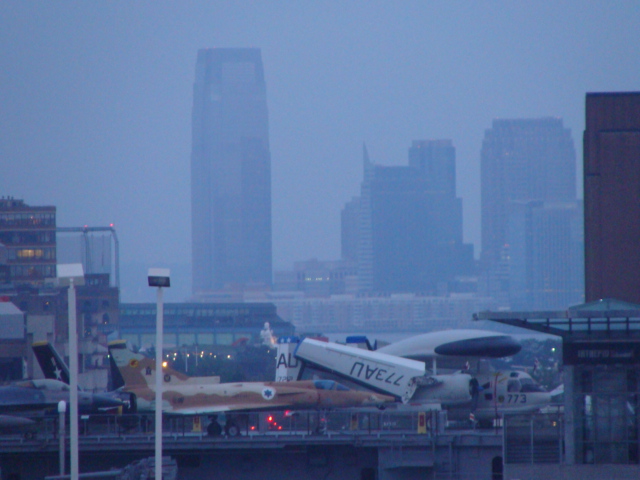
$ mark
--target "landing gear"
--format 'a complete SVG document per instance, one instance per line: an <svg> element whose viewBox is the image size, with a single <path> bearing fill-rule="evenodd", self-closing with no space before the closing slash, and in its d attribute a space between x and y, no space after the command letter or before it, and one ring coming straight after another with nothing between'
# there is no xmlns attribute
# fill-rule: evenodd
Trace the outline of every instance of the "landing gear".
<svg viewBox="0 0 640 480"><path fill-rule="evenodd" d="M221 435L222 431L222 427L220 425L217 421L217 415L216 417L215 415L210 417L210 422L208 426L207 427L207 434L212 437L216 437Z"/></svg>
<svg viewBox="0 0 640 480"><path fill-rule="evenodd" d="M225 426L225 432L227 436L232 437L238 436L240 434L240 430L237 424L233 422L229 421L228 420Z"/></svg>
<svg viewBox="0 0 640 480"><path fill-rule="evenodd" d="M488 429L493 428L493 421L491 420L479 420L478 423L478 427L482 429Z"/></svg>
<svg viewBox="0 0 640 480"><path fill-rule="evenodd" d="M244 416L240 415L232 415L234 416L224 415L219 423L217 414L210 416L210 422L207 428L207 434L213 437L222 435L223 429L220 423L224 423L224 434L228 437L235 437L241 435L241 424L245 429L246 420Z"/></svg>

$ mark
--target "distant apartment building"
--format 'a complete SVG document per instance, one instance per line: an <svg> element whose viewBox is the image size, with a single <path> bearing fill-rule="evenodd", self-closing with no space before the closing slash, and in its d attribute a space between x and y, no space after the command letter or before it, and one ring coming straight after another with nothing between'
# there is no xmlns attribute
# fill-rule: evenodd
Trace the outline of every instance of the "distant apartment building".
<svg viewBox="0 0 640 480"><path fill-rule="evenodd" d="M0 274L0 279L4 284L40 286L44 284L45 279L56 277L56 206L29 206L23 200L10 197L2 197L0 201L0 245L3 252L0 256L5 259L5 264Z"/></svg>
<svg viewBox="0 0 640 480"><path fill-rule="evenodd" d="M622 93L587 93L586 98L586 129L584 133L584 205L585 239L585 288L587 301L595 301L604 298L612 298L640 304L640 249L637 242L640 237L640 92Z"/></svg>
<svg viewBox="0 0 640 480"><path fill-rule="evenodd" d="M449 292L457 276L470 274L474 270L473 247L462 242L462 203L455 193L455 150L450 140L414 141L409 151L409 166L381 166L372 163L364 149L364 174L360 196L348 203L343 212L343 255L348 255L357 261L360 292L443 294Z"/></svg>
<svg viewBox="0 0 640 480"><path fill-rule="evenodd" d="M446 296L429 296L410 293L401 294L379 295L345 294L322 298L307 298L299 296L280 294L276 292L269 298L277 307L278 315L284 320L292 323L298 332L318 332L322 333L339 332L384 332L388 333L407 332L425 332L456 328L478 328L471 321L473 313L496 308L492 298L481 297L474 293L468 294L453 293Z"/></svg>
<svg viewBox="0 0 640 480"><path fill-rule="evenodd" d="M272 281L271 218L271 179L266 88L260 49L251 48L211 48L198 51L194 89L192 121L191 187L192 195L192 261L194 294L258 284L270 286Z"/></svg>
<svg viewBox="0 0 640 480"><path fill-rule="evenodd" d="M65 358L68 354L68 309L66 288L57 287L55 282L58 257L57 232L86 232L89 228L56 228L56 206L29 206L24 201L8 197L0 199L0 296L1 310L20 312L10 316L4 333L10 336L11 346L2 339L4 353L13 355L14 361L11 374L15 376L19 358L20 375L37 376L40 370L35 365L30 346L34 341L50 341ZM72 263L82 262L85 268L85 284L76 288L76 309L78 320L78 350L80 357L80 384L89 389L104 389L107 383L108 365L106 358L108 340L118 333L119 325L119 292L117 286L110 286L111 264L108 252L100 250L100 254L85 236L84 241L73 244L76 252ZM104 262L104 273L93 273Z"/></svg>
<svg viewBox="0 0 640 480"><path fill-rule="evenodd" d="M582 283L579 255L567 252L582 252L580 210L576 197L576 180L575 151L571 133L558 118L532 119L494 120L492 127L485 132L481 155L481 198L482 244L481 264L484 272L484 292L496 299L501 307L534 309L557 308L583 302L581 288L574 287Z"/></svg>
<svg viewBox="0 0 640 480"><path fill-rule="evenodd" d="M308 297L326 297L337 294L350 293L357 291L357 264L351 260L321 261L314 259L294 262L293 270L274 272L274 280L273 291L301 292Z"/></svg>

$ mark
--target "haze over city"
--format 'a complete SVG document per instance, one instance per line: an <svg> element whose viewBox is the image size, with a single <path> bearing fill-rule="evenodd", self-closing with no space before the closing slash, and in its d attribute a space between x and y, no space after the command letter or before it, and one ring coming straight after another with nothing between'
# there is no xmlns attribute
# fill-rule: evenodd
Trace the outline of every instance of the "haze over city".
<svg viewBox="0 0 640 480"><path fill-rule="evenodd" d="M559 117L570 130L576 147L578 184L580 189L585 92L637 90L640 73L640 12L636 2L488 3L456 2L386 4L381 2L267 2L263 4L219 2L69 2L61 3L8 1L0 5L0 153L3 168L0 191L35 205L56 205L58 226L102 226L114 223L120 239L123 301L153 300L153 291L145 287L146 267L169 266L177 273L168 300L183 300L190 292L191 231L190 184L191 116L197 50L210 47L255 47L261 50L266 82L270 132L274 270L290 268L293 262L314 257L327 260L340 257L340 210L359 191L362 180L362 144L366 143L372 162L384 165L405 165L412 140L451 139L457 153L457 195L463 199L464 242L473 243L476 258L480 251L479 165L483 134L495 118Z"/></svg>

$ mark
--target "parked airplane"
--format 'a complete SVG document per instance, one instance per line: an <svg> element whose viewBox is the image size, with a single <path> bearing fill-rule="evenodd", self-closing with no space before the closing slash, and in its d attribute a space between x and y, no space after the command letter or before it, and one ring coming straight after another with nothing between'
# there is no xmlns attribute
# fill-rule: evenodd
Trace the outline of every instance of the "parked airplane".
<svg viewBox="0 0 640 480"><path fill-rule="evenodd" d="M436 406L449 406L469 403L477 392L477 384L470 375L462 373L436 375L428 372L423 362L377 352L359 349L348 346L305 338L295 349L294 356L313 367L330 372L377 391L392 395L403 403L418 402Z"/></svg>
<svg viewBox="0 0 640 480"><path fill-rule="evenodd" d="M57 351L51 343L47 341L41 341L32 343L32 349L45 378L60 381L68 385L70 376L68 367ZM112 391L106 392L102 395L120 402L122 406L122 413L136 413L136 403L133 395L125 392L119 391L117 387L123 385L121 381ZM118 378L114 381L118 384Z"/></svg>
<svg viewBox="0 0 640 480"><path fill-rule="evenodd" d="M535 412L549 405L551 401L551 394L541 386L526 372L515 370L501 370L499 371L479 372L474 375L480 385L481 391L476 405L472 412L475 420L482 426L492 426L494 419L502 417L506 413L514 414ZM452 419L468 419L468 412L454 410L448 415Z"/></svg>
<svg viewBox="0 0 640 480"><path fill-rule="evenodd" d="M365 383L381 391L393 394L407 404L414 405L431 404L441 393L442 403L448 410L450 419L468 419L471 412L482 426L492 425L493 419L507 413L520 413L536 411L550 403L550 395L525 372L513 370L492 372L483 358L497 358L516 354L522 348L512 337L502 334L473 330L451 330L420 335L371 351L306 339L295 348L294 355L296 359L321 369L330 371L359 383ZM474 377L468 384L466 399L464 393L464 384L461 379ZM361 338L354 341L367 344ZM447 371L447 375L436 375ZM283 378L286 373L279 372ZM433 387L440 386L440 391Z"/></svg>
<svg viewBox="0 0 640 480"><path fill-rule="evenodd" d="M44 379L18 381L8 385L0 386L0 427L23 427L35 424L34 418L41 417L48 413L57 413L58 403L63 399L68 405L70 398L70 390L68 385L58 380ZM88 414L105 413L123 406L121 401L104 395L82 392L78 392L78 409L80 414Z"/></svg>
<svg viewBox="0 0 640 480"><path fill-rule="evenodd" d="M394 397L368 392L351 390L336 382L326 380L293 382L285 384L273 382L246 382L207 384L199 384L182 375L176 376L163 368L163 411L175 414L193 414L214 415L225 412L243 412L260 409L271 410L295 408L300 409L310 408L321 409L368 406L381 406L394 401ZM118 368L125 383L123 390L136 395L138 411L155 410L155 360L127 349L125 341L116 341L109 344L110 357ZM225 430L228 435L233 436L240 432L238 422L245 420L237 415L227 415ZM216 429L217 422L212 422L208 431L212 435L221 433Z"/></svg>
<svg viewBox="0 0 640 480"><path fill-rule="evenodd" d="M482 426L491 426L494 420L506 413L526 413L538 411L551 403L551 395L526 372L518 370L491 370L486 358L500 358L514 355L521 350L521 345L511 335L480 330L461 329L427 333L402 340L380 348L378 352L431 362L438 371L462 370L473 375L478 382L480 390L477 400L471 407L475 420ZM449 409L449 419L467 419L469 415L468 409Z"/></svg>

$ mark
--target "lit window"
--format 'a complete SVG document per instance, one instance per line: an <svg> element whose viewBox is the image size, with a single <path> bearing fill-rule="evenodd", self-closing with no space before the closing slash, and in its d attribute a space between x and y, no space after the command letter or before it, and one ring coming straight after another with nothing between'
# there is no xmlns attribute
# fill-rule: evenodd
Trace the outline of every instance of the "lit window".
<svg viewBox="0 0 640 480"><path fill-rule="evenodd" d="M21 249L23 250L18 250L17 253L18 258L23 259L43 258L44 253L42 249Z"/></svg>

